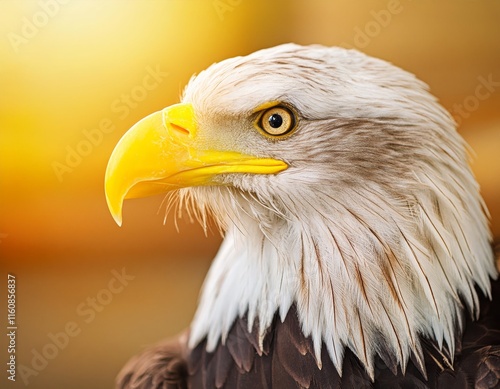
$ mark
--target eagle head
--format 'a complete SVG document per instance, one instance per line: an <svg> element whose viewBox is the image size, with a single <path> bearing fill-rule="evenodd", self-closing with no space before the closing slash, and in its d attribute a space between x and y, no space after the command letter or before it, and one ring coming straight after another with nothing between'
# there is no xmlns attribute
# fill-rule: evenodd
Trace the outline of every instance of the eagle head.
<svg viewBox="0 0 500 389"><path fill-rule="evenodd" d="M286 44L216 63L190 80L179 104L172 105L141 120L125 134L113 152L106 173L106 196L111 213L120 225L123 199L168 192L171 200L189 209L205 227L208 214L212 215L226 236L206 279L188 342L192 348L206 338L208 351L225 340L235 320L247 314L249 331L257 326L261 341L276 315L283 321L291 307L295 306L303 334L313 340L316 363L320 366L323 346L340 373L345 349L349 348L373 375L375 355L389 352L403 371L411 354L421 360L421 338L431 339L453 357L456 333L461 331L464 310L478 315L477 285L487 296L490 292L490 277L495 277L486 210L469 166L465 143L456 131L452 118L415 76L388 63L349 49Z"/></svg>

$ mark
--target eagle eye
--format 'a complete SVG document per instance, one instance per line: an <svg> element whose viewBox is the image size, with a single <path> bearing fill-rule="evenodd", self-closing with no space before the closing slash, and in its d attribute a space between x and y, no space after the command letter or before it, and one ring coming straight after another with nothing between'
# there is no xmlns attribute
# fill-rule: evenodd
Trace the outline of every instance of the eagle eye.
<svg viewBox="0 0 500 389"><path fill-rule="evenodd" d="M281 106L276 106L266 110L261 114L257 123L260 129L264 131L267 135L276 136L281 136L285 135L289 133L294 129L295 125L295 118L293 112L289 108Z"/></svg>

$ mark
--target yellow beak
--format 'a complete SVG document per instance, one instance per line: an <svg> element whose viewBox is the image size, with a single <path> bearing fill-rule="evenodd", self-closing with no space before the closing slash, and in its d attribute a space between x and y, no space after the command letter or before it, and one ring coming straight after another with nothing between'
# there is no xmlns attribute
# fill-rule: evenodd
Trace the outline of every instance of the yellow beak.
<svg viewBox="0 0 500 389"><path fill-rule="evenodd" d="M128 130L115 147L108 163L105 178L105 189L107 204L114 219L120 227L122 223L122 206L124 199L141 197L163 193L184 187L215 184L214 177L220 174L235 173L273 174L287 169L288 165L281 161L268 158L260 158L235 152L218 150L196 146L204 143L197 139L198 130L194 110L191 104L180 103L145 117Z"/></svg>

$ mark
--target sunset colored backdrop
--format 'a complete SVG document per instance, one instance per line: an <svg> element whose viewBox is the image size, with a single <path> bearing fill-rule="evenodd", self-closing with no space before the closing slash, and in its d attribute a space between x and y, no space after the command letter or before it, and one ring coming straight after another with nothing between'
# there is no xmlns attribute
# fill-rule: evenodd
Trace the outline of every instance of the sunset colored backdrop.
<svg viewBox="0 0 500 389"><path fill-rule="evenodd" d="M193 74L222 59L282 43L339 45L358 49L391 62L411 72L430 85L432 91L460 124L459 131L472 147L473 167L492 217L492 231L500 238L500 5L499 1L427 0L326 1L202 0L87 1L77 0L0 1L0 325L7 328L7 274L16 276L16 360L18 369L15 384L7 380L7 372L0 373L0 387L61 388L111 388L117 372L130 356L189 325L203 278L222 238L215 232L206 238L199 226L180 219L177 229L171 214L164 223L165 208L160 197L125 202L123 227L118 227L108 212L103 190L104 171L111 152L122 134L142 117L178 101L182 89ZM5 336L0 337L0 361L4 367L9 357Z"/></svg>

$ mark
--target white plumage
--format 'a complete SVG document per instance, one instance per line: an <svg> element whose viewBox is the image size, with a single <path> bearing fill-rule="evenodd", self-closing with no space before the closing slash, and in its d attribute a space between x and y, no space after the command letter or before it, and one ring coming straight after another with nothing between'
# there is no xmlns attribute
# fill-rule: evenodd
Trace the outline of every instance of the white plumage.
<svg viewBox="0 0 500 389"><path fill-rule="evenodd" d="M190 336L191 348L207 336L209 351L225 338L235 319L247 313L250 325L257 319L262 336L278 310L283 321L291 304L296 304L304 335L312 337L318 366L321 366L321 346L323 341L340 375L345 346L350 348L373 376L373 357L381 351L376 340L381 336L403 370L411 353L421 357L420 335L433 339L453 358L456 326L463 321L461 300L475 316L478 312L475 283L488 295L490 286L489 277L496 277L490 245L487 219L475 180L469 168L465 147L450 116L428 92L427 86L408 73L387 63L352 50L311 46L282 45L243 57L233 58L214 65L193 78L186 89L182 101L192 104L196 111L201 138L220 148L285 160L291 167L277 175L226 175L219 178L221 186L183 189L180 193L186 203L196 204L198 215L211 212L227 233L206 280ZM298 130L285 140L270 140L251 130L254 107L277 100L294 108L298 114Z"/></svg>
<svg viewBox="0 0 500 389"><path fill-rule="evenodd" d="M449 115L416 77L384 61L375 59L353 50L288 44L225 60L208 68L190 81L180 103L148 116L132 127L119 142L109 162L105 182L108 206L119 224L124 198L168 192L167 213L176 205L178 215L184 208L205 227L212 215L225 236L202 289L198 310L186 335L146 351L127 365L118 379L119 388L292 388L426 387L493 388L500 382L499 320L494 314L500 289L495 268L486 209L471 171L466 146ZM491 297L492 291L497 297L491 305L481 295ZM487 313L479 318L480 305ZM478 321L467 320L467 313Z"/></svg>

